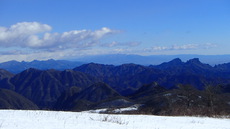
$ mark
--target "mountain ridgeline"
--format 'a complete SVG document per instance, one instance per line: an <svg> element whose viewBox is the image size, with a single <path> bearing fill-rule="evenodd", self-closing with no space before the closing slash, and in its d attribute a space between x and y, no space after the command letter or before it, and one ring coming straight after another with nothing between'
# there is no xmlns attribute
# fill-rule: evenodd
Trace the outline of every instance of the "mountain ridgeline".
<svg viewBox="0 0 230 129"><path fill-rule="evenodd" d="M26 61L19 62L14 60L6 62L0 63L0 68L3 69L4 69L12 73L19 73L27 69L32 68L43 70L53 69L60 70L71 69L77 66L79 66L83 64L82 62L71 61L61 60L57 60L49 59L51 60L41 61L36 60L29 62L24 62Z"/></svg>
<svg viewBox="0 0 230 129"><path fill-rule="evenodd" d="M0 93L1 99L0 104L0 108L17 109L40 109L59 110L78 111L102 108L118 108L130 106L136 104L143 104L140 108L139 112L144 113L171 115L178 114L177 110L180 109L187 110L183 113L189 115L196 108L198 108L206 113L205 115L215 112L217 114L225 113L230 113L229 107L230 99L230 63L221 64L212 66L200 62L198 58L191 59L186 62L182 62L179 58L174 59L174 60L157 65L146 66L134 64L124 64L120 66L91 63L78 66L72 69L64 70L56 70L57 66L53 64L43 70L32 68L27 69L19 73L14 74L2 69L0 71ZM197 114L201 114L201 111L197 112ZM191 93L190 97L187 95ZM221 108L217 105L221 105Z"/></svg>

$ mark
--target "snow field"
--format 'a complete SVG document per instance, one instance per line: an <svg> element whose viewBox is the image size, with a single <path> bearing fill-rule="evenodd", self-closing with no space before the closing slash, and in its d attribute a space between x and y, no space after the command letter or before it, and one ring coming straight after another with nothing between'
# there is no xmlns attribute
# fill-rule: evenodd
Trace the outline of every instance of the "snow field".
<svg viewBox="0 0 230 129"><path fill-rule="evenodd" d="M196 117L174 117L162 116L140 115L115 115L101 114L85 112L67 112L45 111L36 111L14 110L0 110L0 129L230 129L230 119L218 118Z"/></svg>

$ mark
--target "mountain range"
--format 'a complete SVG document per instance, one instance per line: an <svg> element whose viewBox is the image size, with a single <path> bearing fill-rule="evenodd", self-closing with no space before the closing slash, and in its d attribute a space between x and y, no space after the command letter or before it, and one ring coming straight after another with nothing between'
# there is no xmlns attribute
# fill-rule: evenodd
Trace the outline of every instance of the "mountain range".
<svg viewBox="0 0 230 129"><path fill-rule="evenodd" d="M116 54L112 54L108 55L105 55L87 56L64 60L55 60L51 59L42 61L36 60L29 62L24 61L20 62L14 60L0 63L0 69L4 69L12 73L16 74L21 72L27 69L32 68L43 70L51 69L62 70L68 69L72 69L83 64L90 63L104 64L115 65L115 66L124 64L128 64L132 63L141 65L145 66L154 65L158 65L162 63L163 62L168 62L176 58L180 58L181 60L186 62L190 59L194 58L198 58L203 62L212 66L213 66L230 62L230 55L156 55L146 56L136 55Z"/></svg>
<svg viewBox="0 0 230 129"><path fill-rule="evenodd" d="M150 65L158 65L162 63L163 62L168 62L176 58L180 58L182 61L186 61L193 58L198 58L203 62L209 64L213 66L219 64L230 62L230 55L202 55L188 54L170 55L152 55L146 56L127 54L109 54L107 55L102 55L86 56L78 58L72 59L73 60L83 62L88 62L88 63L92 62L102 64L107 64L120 65L122 64L133 63L147 66Z"/></svg>
<svg viewBox="0 0 230 129"><path fill-rule="evenodd" d="M19 62L14 60L6 62L0 63L0 68L11 72L12 73L19 73L25 70L30 68L34 68L42 70L54 69L59 70L72 69L83 64L85 64L84 63L76 61L58 60L49 59L49 60L42 61L36 60L29 62L24 62L26 61Z"/></svg>
<svg viewBox="0 0 230 129"><path fill-rule="evenodd" d="M6 94L10 97L2 97L0 104L0 108L21 109L38 109L59 110L78 111L102 108L117 108L129 106L136 104L142 104L139 111L141 113L145 113L169 115L179 114L178 109L184 110L184 114L196 113L197 116L204 111L205 115L212 113L221 114L221 113L226 114L230 113L229 107L230 99L230 63L226 63L213 66L203 63L197 58L191 59L185 62L178 58L176 58L168 62L165 62L159 65L151 65L147 66L129 63L130 64L112 65L92 63L84 64L71 69L61 70L54 69L61 64L53 64L54 68L50 69L45 68L45 70L30 68L18 73L14 74L3 69L0 70L0 95L5 96ZM196 112L193 111L198 108L201 110ZM51 62L55 62L53 59Z"/></svg>

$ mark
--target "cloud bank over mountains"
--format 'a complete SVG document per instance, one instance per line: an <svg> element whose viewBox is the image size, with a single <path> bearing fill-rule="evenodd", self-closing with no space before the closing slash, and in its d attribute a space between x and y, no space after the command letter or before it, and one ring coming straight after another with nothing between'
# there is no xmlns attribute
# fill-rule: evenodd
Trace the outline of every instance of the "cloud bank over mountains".
<svg viewBox="0 0 230 129"><path fill-rule="evenodd" d="M65 32L57 33L59 32L53 32L53 28L49 25L37 22L20 22L13 25L6 27L0 26L0 51L1 57L0 62L5 61L11 60L15 60L22 61L22 60L29 61L36 59L40 60L44 60L52 58L54 59L73 58L79 56L95 55L106 54L133 54L146 55L157 54L162 51L178 51L185 50L208 49L213 48L217 46L217 45L211 43L199 44L190 44L167 46L157 46L153 43L151 44L147 44L140 41L119 41L119 39L106 40L108 37L119 34L120 35L122 31L120 30L116 30L105 27L95 30L88 30L84 29L80 30L72 30Z"/></svg>
<svg viewBox="0 0 230 129"><path fill-rule="evenodd" d="M8 28L4 27L0 27L0 43L1 47L18 47L36 49L55 50L59 49L78 48L83 48L90 47L98 43L98 41L107 35L117 33L117 31L104 27L98 30L93 31L91 30L74 30L66 32L60 33L51 33L52 27L46 24L42 24L37 22L22 22L11 26Z"/></svg>

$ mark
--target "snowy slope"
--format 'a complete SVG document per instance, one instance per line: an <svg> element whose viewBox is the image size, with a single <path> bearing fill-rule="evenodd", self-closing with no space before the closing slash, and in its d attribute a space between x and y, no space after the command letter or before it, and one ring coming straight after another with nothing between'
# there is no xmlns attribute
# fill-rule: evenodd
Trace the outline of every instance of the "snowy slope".
<svg viewBox="0 0 230 129"><path fill-rule="evenodd" d="M171 117L159 116L137 115L113 115L101 114L82 112L66 112L44 111L31 111L9 110L0 110L0 129L230 129L230 119L224 119L210 118L202 117L204 118L192 117Z"/></svg>

